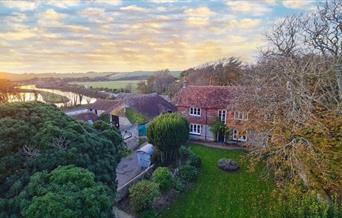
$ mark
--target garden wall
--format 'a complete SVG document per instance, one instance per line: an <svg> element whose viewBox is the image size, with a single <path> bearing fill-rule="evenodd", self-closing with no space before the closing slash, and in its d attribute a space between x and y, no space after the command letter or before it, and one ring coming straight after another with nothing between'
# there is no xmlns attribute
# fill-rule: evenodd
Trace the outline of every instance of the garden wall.
<svg viewBox="0 0 342 218"><path fill-rule="evenodd" d="M139 181L150 176L152 173L155 166L154 164L152 165L139 174L122 186L120 187L118 187L115 201L118 202L128 195L129 189L131 186L135 184Z"/></svg>

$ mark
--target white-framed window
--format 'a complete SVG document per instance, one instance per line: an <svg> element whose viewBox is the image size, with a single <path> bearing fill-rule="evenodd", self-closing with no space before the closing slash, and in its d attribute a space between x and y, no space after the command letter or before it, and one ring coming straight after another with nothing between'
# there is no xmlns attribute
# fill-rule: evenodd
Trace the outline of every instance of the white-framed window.
<svg viewBox="0 0 342 218"><path fill-rule="evenodd" d="M189 114L192 116L201 116L201 109L196 107L191 107L189 110Z"/></svg>
<svg viewBox="0 0 342 218"><path fill-rule="evenodd" d="M237 141L246 142L247 140L247 130L244 130L240 131L236 129L233 129L232 135L232 139Z"/></svg>
<svg viewBox="0 0 342 218"><path fill-rule="evenodd" d="M244 131L239 131L239 141L246 142L247 140L247 130L242 130Z"/></svg>
<svg viewBox="0 0 342 218"><path fill-rule="evenodd" d="M225 124L226 124L226 120L227 112L226 110L219 110L218 113L219 120Z"/></svg>
<svg viewBox="0 0 342 218"><path fill-rule="evenodd" d="M190 132L189 130L190 134L201 135L201 133L202 125L198 124L190 124Z"/></svg>
<svg viewBox="0 0 342 218"><path fill-rule="evenodd" d="M233 129L232 138L233 140L237 140L238 138L238 131L235 129Z"/></svg>
<svg viewBox="0 0 342 218"><path fill-rule="evenodd" d="M234 114L234 120L248 120L248 113L244 112L235 111Z"/></svg>

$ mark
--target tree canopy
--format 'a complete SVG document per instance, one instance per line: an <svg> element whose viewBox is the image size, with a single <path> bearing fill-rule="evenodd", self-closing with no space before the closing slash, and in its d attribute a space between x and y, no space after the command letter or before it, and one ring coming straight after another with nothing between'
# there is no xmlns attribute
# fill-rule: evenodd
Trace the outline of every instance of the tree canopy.
<svg viewBox="0 0 342 218"><path fill-rule="evenodd" d="M19 217L22 216L22 201L18 200L19 196L24 195L25 189L29 182L31 177L36 173L45 171L48 173L59 166L72 165L86 169L93 173L96 181L104 184L106 188L106 192L111 199L114 197L116 189L116 174L115 170L120 158L119 152L122 147L122 140L120 134L109 126L96 129L85 123L78 122L67 116L61 111L54 106L50 106L40 103L9 103L0 105L0 217L10 214L14 214ZM49 197L49 195L39 199L43 200ZM31 195L26 201L32 201Z"/></svg>
<svg viewBox="0 0 342 218"><path fill-rule="evenodd" d="M111 217L111 211L112 211L110 198L108 196L103 185L95 182L95 177L93 173L85 169L69 165L59 167L49 173L46 171L36 173L31 177L28 185L20 198L26 197L27 198L34 197L32 201L26 206L24 206L23 213L25 217L32 218L79 217Z"/></svg>

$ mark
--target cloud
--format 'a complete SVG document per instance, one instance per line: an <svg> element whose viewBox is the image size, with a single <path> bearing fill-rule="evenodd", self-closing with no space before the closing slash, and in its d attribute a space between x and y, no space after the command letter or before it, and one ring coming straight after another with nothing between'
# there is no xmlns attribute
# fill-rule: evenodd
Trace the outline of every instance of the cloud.
<svg viewBox="0 0 342 218"><path fill-rule="evenodd" d="M56 7L63 8L67 8L76 6L81 2L78 0L63 0L65 1L59 0L47 0L49 1L45 2L44 3L52 5Z"/></svg>
<svg viewBox="0 0 342 218"><path fill-rule="evenodd" d="M173 3L177 2L177 0L150 0L148 1L154 3L158 4Z"/></svg>
<svg viewBox="0 0 342 218"><path fill-rule="evenodd" d="M295 9L306 9L311 8L308 6L312 6L312 1L308 0L283 0L283 2L282 2L284 6L285 7Z"/></svg>
<svg viewBox="0 0 342 218"><path fill-rule="evenodd" d="M128 5L130 6L120 7L121 12L122 11L126 11L137 12L144 12L148 10L145 8L134 5Z"/></svg>
<svg viewBox="0 0 342 218"><path fill-rule="evenodd" d="M32 29L25 27L27 28L22 28L7 32L4 32L0 34L0 39L8 41L14 41L23 40L35 37L37 34L37 29Z"/></svg>
<svg viewBox="0 0 342 218"><path fill-rule="evenodd" d="M271 10L267 5L257 1L237 1L227 0L226 3L226 4L232 12L236 13L240 13L249 14L255 16L261 16L271 11Z"/></svg>
<svg viewBox="0 0 342 218"><path fill-rule="evenodd" d="M100 7L93 8L95 7L88 7L90 8L83 9L83 10L79 12L79 15L87 19L91 22L101 24L108 23L114 20L114 16L112 13L111 15L107 14L106 13L104 8L98 8Z"/></svg>
<svg viewBox="0 0 342 218"><path fill-rule="evenodd" d="M187 9L184 11L184 15L187 17L186 20L187 25L192 26L205 26L209 24L209 20L211 16L215 15L215 12L211 11L209 8L205 7L200 7L196 8L191 8Z"/></svg>
<svg viewBox="0 0 342 218"><path fill-rule="evenodd" d="M113 5L116 6L121 4L123 2L120 0L96 0L93 2L103 4Z"/></svg>
<svg viewBox="0 0 342 218"><path fill-rule="evenodd" d="M28 11L33 10L37 7L38 3L39 2L33 1L25 1L17 0L19 1L7 0L2 0L0 4L1 4L8 8L12 8L17 9L21 11Z"/></svg>
<svg viewBox="0 0 342 218"><path fill-rule="evenodd" d="M262 22L262 20L260 19L254 19L246 18L244 19L239 19L241 20L233 19L230 20L226 23L228 23L228 27L234 29L252 29L259 26Z"/></svg>
<svg viewBox="0 0 342 218"><path fill-rule="evenodd" d="M63 16L64 18L64 15L57 13L54 9L50 8L43 12L38 15L38 24L41 26L48 27L52 27L61 26L62 24L60 21Z"/></svg>

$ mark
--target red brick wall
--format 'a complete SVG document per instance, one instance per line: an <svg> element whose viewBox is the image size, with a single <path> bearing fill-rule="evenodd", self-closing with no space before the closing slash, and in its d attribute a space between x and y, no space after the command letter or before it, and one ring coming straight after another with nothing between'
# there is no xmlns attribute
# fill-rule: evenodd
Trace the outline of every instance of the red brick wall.
<svg viewBox="0 0 342 218"><path fill-rule="evenodd" d="M206 125L205 124L211 125L218 117L218 110L220 109L205 109L201 108L201 117L191 116L189 114L189 107L177 106L177 111L187 118L190 123L194 123ZM240 129L245 127L247 121L239 120L234 120L234 112L228 111L227 112L226 123L229 128L236 128Z"/></svg>
<svg viewBox="0 0 342 218"><path fill-rule="evenodd" d="M192 116L189 115L189 107L177 106L177 111L187 118L190 123L195 123L204 125L207 124L209 125L213 123L218 117L218 110L220 109L207 109L201 108L201 115L200 117Z"/></svg>

